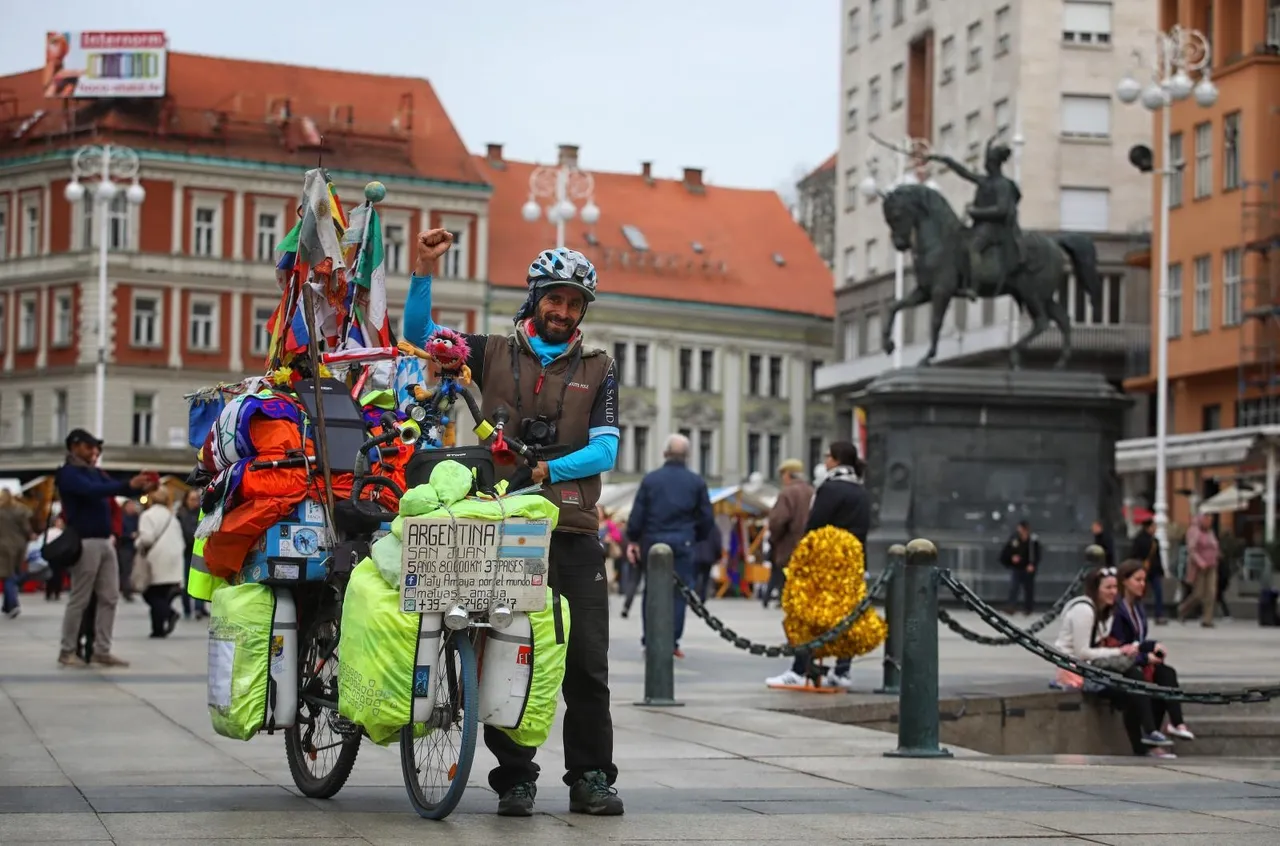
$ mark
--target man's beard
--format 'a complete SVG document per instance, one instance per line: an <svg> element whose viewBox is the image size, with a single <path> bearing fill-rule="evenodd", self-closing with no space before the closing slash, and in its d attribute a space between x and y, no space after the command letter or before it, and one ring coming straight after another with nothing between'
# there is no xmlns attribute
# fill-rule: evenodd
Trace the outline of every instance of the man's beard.
<svg viewBox="0 0 1280 846"><path fill-rule="evenodd" d="M543 340L553 344L565 343L569 341L576 329L576 325L570 324L559 326L551 326L541 314L534 316L533 320L535 331Z"/></svg>

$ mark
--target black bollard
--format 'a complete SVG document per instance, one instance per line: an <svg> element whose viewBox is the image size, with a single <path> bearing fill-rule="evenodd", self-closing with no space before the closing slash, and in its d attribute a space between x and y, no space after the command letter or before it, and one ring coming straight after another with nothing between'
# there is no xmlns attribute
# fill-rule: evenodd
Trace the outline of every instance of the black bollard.
<svg viewBox="0 0 1280 846"><path fill-rule="evenodd" d="M645 680L644 701L635 703L640 706L661 707L683 706L674 697L674 610L675 582L673 552L668 544L658 543L649 548L645 577L646 581L643 608L645 624Z"/></svg>
<svg viewBox="0 0 1280 846"><path fill-rule="evenodd" d="M905 611L902 629L902 661L899 706L899 741L897 750L884 753L886 757L932 758L952 757L951 751L939 747L939 723L938 638L937 615L938 605L937 548L931 541L916 538L906 546L905 587Z"/></svg>
<svg viewBox="0 0 1280 846"><path fill-rule="evenodd" d="M900 691L902 656L902 631L904 623L906 589L904 567L906 547L896 543L888 549L888 566L896 568L890 575L885 603L885 616L887 631L884 650L882 687L874 691L879 694L899 695Z"/></svg>

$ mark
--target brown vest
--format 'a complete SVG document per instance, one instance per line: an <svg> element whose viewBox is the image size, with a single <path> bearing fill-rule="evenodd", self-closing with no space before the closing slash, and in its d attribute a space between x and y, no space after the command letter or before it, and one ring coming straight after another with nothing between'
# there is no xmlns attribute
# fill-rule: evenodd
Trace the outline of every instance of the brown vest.
<svg viewBox="0 0 1280 846"><path fill-rule="evenodd" d="M482 372L483 416L490 421L497 407L505 407L509 414L508 430L519 438L523 419L542 415L556 420L558 444L577 450L588 445L591 410L598 392L603 385L612 360L603 351L582 346L581 336L569 345L565 353L544 368L520 326L512 336L492 335L488 337ZM602 489L601 476L544 484L542 494L560 507L557 531L596 535L599 529L596 508ZM497 467L498 479L508 479L516 468ZM563 396L563 405L557 420L556 415ZM519 372L517 392L516 368Z"/></svg>

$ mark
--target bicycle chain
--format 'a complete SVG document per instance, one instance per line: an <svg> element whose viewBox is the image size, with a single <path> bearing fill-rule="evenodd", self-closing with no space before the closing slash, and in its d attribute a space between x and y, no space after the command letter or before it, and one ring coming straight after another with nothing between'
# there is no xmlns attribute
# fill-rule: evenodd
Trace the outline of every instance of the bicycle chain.
<svg viewBox="0 0 1280 846"><path fill-rule="evenodd" d="M707 623L710 628L735 647L753 655L771 658L794 656L798 652L811 652L836 640L870 609L873 601L889 582L892 573L898 566L897 561L891 561L868 589L865 597L852 611L829 631L810 641L802 644L768 646L756 643L738 634L708 610L697 594L677 576L673 574L675 583L693 613Z"/></svg>
<svg viewBox="0 0 1280 846"><path fill-rule="evenodd" d="M1073 581L1054 604L1037 620L1021 630L1028 634L1034 634L1044 629L1059 616L1069 601L1076 596L1090 567L1086 567L1081 569ZM938 619L954 632L967 641L988 646L1006 646L1016 644L1016 639L1005 637L993 637L980 634L967 628L942 608L938 608Z"/></svg>
<svg viewBox="0 0 1280 846"><path fill-rule="evenodd" d="M939 579L961 603L977 614L986 623L1027 650L1060 668L1078 675L1104 687L1165 700L1212 705L1263 702L1280 697L1280 685L1224 691L1193 692L1178 688L1166 687L1133 679L1072 658L1016 627L977 595L973 590L953 576L949 570L941 569L937 571Z"/></svg>

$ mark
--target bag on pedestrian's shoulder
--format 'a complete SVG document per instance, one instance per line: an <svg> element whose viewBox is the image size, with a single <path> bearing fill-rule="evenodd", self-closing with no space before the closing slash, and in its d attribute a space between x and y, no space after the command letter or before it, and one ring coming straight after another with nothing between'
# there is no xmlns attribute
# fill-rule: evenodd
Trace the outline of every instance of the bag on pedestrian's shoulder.
<svg viewBox="0 0 1280 846"><path fill-rule="evenodd" d="M79 563L82 552L82 543L81 538L77 530L70 526L65 526L61 532L50 540L47 526L44 542L41 549L41 555L53 570L67 570Z"/></svg>

